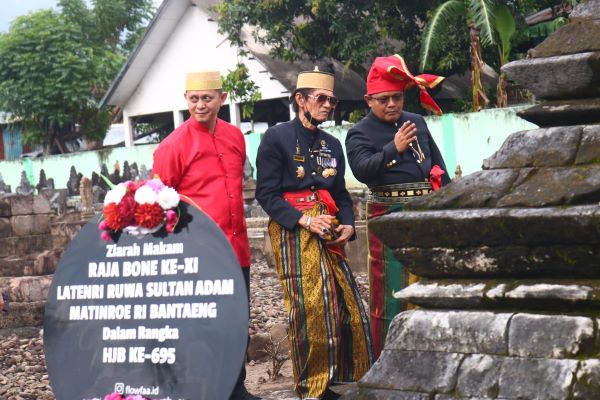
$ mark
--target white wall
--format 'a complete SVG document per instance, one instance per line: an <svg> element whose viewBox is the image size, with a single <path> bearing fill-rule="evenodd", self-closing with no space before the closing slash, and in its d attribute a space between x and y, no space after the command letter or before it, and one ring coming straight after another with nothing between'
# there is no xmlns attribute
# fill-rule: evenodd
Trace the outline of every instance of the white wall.
<svg viewBox="0 0 600 400"><path fill-rule="evenodd" d="M199 7L190 6L154 62L125 106L123 110L126 117L163 112L170 112L174 110L186 110L186 105L183 97L186 72L190 71L213 70L219 70L223 76L235 68L238 61L237 50L230 42L217 32L217 23L209 20L208 14ZM263 99L286 97L283 93L286 89L278 81L269 79L269 73L260 72L265 70L257 60L244 59L243 62L248 66L251 79L259 86Z"/></svg>

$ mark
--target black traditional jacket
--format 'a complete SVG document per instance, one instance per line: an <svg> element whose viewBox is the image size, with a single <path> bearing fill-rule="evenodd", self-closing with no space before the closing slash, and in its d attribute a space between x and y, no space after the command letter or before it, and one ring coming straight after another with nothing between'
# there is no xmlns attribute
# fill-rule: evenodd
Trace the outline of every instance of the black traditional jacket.
<svg viewBox="0 0 600 400"><path fill-rule="evenodd" d="M256 160L257 174L256 198L268 215L288 230L293 229L303 214L282 198L283 193L307 189L314 191L327 188L339 209L337 216L341 224L354 226L353 202L345 186L345 159L342 146L338 139L322 130L311 131L303 127L299 119L294 120L271 127L266 132L259 147Z"/></svg>
<svg viewBox="0 0 600 400"><path fill-rule="evenodd" d="M371 112L348 131L345 143L350 167L355 177L361 182L372 188L378 186L394 184L422 182L429 178L429 174L433 165L437 165L446 172L442 177L442 185L448 184L450 180L443 158L427 127L425 121L421 115L403 111L399 120L393 125L380 120ZM417 132L417 140L425 156L422 162L418 163L415 155L410 148L401 153L397 152L393 139L399 127L408 119L416 124ZM417 144L413 142L413 146L415 149Z"/></svg>

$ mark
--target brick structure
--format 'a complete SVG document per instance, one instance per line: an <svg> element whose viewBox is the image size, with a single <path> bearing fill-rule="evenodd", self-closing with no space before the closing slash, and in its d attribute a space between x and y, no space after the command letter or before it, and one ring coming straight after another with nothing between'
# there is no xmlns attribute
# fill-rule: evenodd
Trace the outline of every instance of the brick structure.
<svg viewBox="0 0 600 400"><path fill-rule="evenodd" d="M44 304L51 281L53 272L61 252L52 251L51 222L53 215L50 207L50 203L45 196L20 195L1 195L0 200L0 290L9 301L8 312L0 313L0 329L17 328L42 325Z"/></svg>
<svg viewBox="0 0 600 400"><path fill-rule="evenodd" d="M578 5L571 15L571 21L530 53L534 58L513 62L503 68L510 78L529 88L543 102L523 112L521 116L539 124L543 128L513 133L495 154L485 161L483 170L462 178L428 197L410 204L410 210L384 217L373 223L375 231L409 270L422 279L395 294L399 300L418 305L420 309L401 313L393 321L381 357L359 383L356 391L342 398L350 400L418 399L427 400L489 399L597 399L600 395L600 150L600 41L589 39L600 35L600 0L589 0ZM583 29L591 36L576 36Z"/></svg>

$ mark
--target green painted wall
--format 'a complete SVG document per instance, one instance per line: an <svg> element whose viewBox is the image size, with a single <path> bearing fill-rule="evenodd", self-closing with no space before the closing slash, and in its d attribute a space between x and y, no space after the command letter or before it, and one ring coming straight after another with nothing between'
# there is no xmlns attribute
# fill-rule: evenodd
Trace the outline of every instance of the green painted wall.
<svg viewBox="0 0 600 400"><path fill-rule="evenodd" d="M486 109L477 113L453 114L446 114L440 117L435 116L425 117L432 136L443 154L449 173L453 177L457 164L462 168L463 176L480 170L484 159L488 158L496 152L511 133L538 128L538 126L520 118L516 114L521 108Z"/></svg>
<svg viewBox="0 0 600 400"><path fill-rule="evenodd" d="M10 185L13 193L20 182L22 173L24 170L31 184L35 186L39 180L40 169L44 169L47 178L54 178L55 188L66 188L71 166L75 166L76 172L91 177L93 171L99 172L103 163L107 165L109 171L111 174L117 161L122 168L124 161L131 163L136 162L140 167L143 163L150 170L152 163L152 153L157 145L139 145L129 148L122 147L106 149L98 151L87 151L41 157L33 159L25 158L13 161L0 161L0 172L5 183Z"/></svg>
<svg viewBox="0 0 600 400"><path fill-rule="evenodd" d="M456 114L446 114L440 117L434 116L425 118L432 134L445 159L449 173L453 177L456 166L460 165L464 175L480 170L483 160L493 154L510 134L518 131L537 128L537 126L519 118L516 114L518 108L484 110L478 113ZM20 181L23 170L33 186L38 183L40 170L44 169L47 178L54 178L56 188L65 188L67 183L71 166L74 165L78 173L90 177L93 171L99 172L102 164L105 163L112 174L117 161L121 167L126 159L130 164L136 162L138 166L145 165L150 172L152 161L152 154L157 145L137 145L130 148L121 147L96 151L90 151L11 161L0 161L0 172L5 183L11 185L13 194ZM263 132L257 132L246 136L247 150L248 157L254 166L257 151ZM326 129L343 143L348 128L345 126ZM348 168L346 174L347 187L356 187L361 186Z"/></svg>

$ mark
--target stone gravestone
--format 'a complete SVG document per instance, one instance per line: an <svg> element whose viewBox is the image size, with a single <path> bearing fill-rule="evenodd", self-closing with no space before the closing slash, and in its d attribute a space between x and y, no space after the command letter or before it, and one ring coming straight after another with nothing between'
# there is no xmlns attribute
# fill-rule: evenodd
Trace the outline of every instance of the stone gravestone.
<svg viewBox="0 0 600 400"><path fill-rule="evenodd" d="M256 182L253 176L254 172L254 168L248 158L247 158L244 165L243 172L243 196L246 203L251 202L255 198Z"/></svg>
<svg viewBox="0 0 600 400"><path fill-rule="evenodd" d="M80 176L78 174L74 166L71 166L70 171L69 178L66 185L68 190L68 195L71 196L75 196L79 195Z"/></svg>
<svg viewBox="0 0 600 400"><path fill-rule="evenodd" d="M29 195L33 194L34 189L31 185L26 175L25 171L22 171L20 184L16 189L16 193L22 195Z"/></svg>
<svg viewBox="0 0 600 400"><path fill-rule="evenodd" d="M129 161L125 161L123 165L123 173L121 179L124 181L128 181L133 180L133 178L131 172L130 166L128 162Z"/></svg>
<svg viewBox="0 0 600 400"><path fill-rule="evenodd" d="M47 198L50 203L51 210L59 216L65 214L67 206L68 189L54 189L44 188L46 189L41 189L40 194ZM52 178L49 179L52 180Z"/></svg>
<svg viewBox="0 0 600 400"><path fill-rule="evenodd" d="M135 181L140 178L139 177L138 167L136 162L133 162L130 167L131 180Z"/></svg>
<svg viewBox="0 0 600 400"><path fill-rule="evenodd" d="M98 186L100 183L101 179L99 175L94 171L93 171L91 176L91 180L92 186Z"/></svg>
<svg viewBox="0 0 600 400"><path fill-rule="evenodd" d="M48 179L46 176L45 171L43 168L40 171L38 184L35 186L37 190L38 193L40 193L45 189L47 189L54 190L55 188L53 177Z"/></svg>
<svg viewBox="0 0 600 400"><path fill-rule="evenodd" d="M118 184L118 183L123 181L125 180L121 178L120 173L121 168L119 163L117 160L114 165L114 169L113 173L109 176L110 181L114 183L114 184Z"/></svg>
<svg viewBox="0 0 600 400"><path fill-rule="evenodd" d="M106 191L99 186L92 186L92 203L94 204L98 204L102 203L106 195Z"/></svg>
<svg viewBox="0 0 600 400"><path fill-rule="evenodd" d="M4 182L1 173L0 176L0 194L5 193L11 193L11 187Z"/></svg>
<svg viewBox="0 0 600 400"><path fill-rule="evenodd" d="M150 173L146 167L145 164L141 164L139 172L139 178L142 180L151 178L150 177Z"/></svg>
<svg viewBox="0 0 600 400"><path fill-rule="evenodd" d="M96 220L89 221L68 246L59 265L49 292L44 321L44 337L48 374L57 400L103 399L106 394L140 395L153 399L205 400L228 399L244 359L248 328L248 306L244 279L236 257L225 236L209 217L197 209L182 205L180 222L174 233L167 234L164 228L140 239L127 234L113 235L113 241L106 242L100 238Z"/></svg>
<svg viewBox="0 0 600 400"><path fill-rule="evenodd" d="M91 181L88 177L83 177L80 182L80 190L79 188L81 199L81 213L83 219L88 219L94 216L93 199L92 186Z"/></svg>
<svg viewBox="0 0 600 400"><path fill-rule="evenodd" d="M46 177L46 175L44 169L41 169L40 171L38 184L36 186L37 192L39 193L42 191L41 190L46 188L48 183Z"/></svg>

